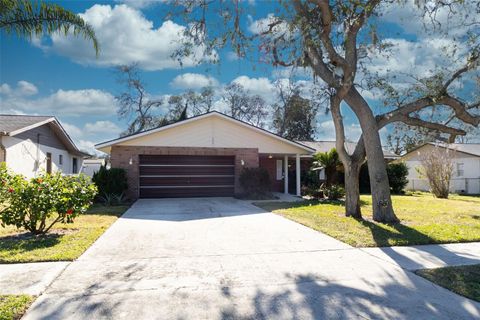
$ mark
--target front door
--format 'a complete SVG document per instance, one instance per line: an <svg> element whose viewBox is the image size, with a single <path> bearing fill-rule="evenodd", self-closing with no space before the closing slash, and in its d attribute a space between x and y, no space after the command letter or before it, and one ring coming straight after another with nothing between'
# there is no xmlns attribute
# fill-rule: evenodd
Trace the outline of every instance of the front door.
<svg viewBox="0 0 480 320"><path fill-rule="evenodd" d="M51 174L52 170L52 154L47 152L46 157L46 172L49 174Z"/></svg>

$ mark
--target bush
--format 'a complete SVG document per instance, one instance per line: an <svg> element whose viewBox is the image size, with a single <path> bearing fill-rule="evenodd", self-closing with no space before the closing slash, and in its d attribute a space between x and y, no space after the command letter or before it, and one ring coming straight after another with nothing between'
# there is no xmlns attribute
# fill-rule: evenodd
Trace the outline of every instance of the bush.
<svg viewBox="0 0 480 320"><path fill-rule="evenodd" d="M242 196L251 199L268 199L272 198L271 191L271 186L270 177L268 171L264 168L259 167L257 168L244 168L240 174L239 181L244 193Z"/></svg>
<svg viewBox="0 0 480 320"><path fill-rule="evenodd" d="M321 188L321 190L327 199L332 200L337 200L344 197L345 195L345 191L343 187L339 185L332 185L328 186L324 184Z"/></svg>
<svg viewBox="0 0 480 320"><path fill-rule="evenodd" d="M98 199L108 205L113 203L105 200L112 199L123 199L123 196L128 187L127 177L125 169L119 168L113 168L107 169L106 166L101 166L99 171L95 172L92 179L98 188Z"/></svg>
<svg viewBox="0 0 480 320"><path fill-rule="evenodd" d="M401 162L399 163L389 163L387 166L387 172L391 193L396 194L404 194L404 189L408 183L408 178L407 180L408 172L408 167L405 163Z"/></svg>
<svg viewBox="0 0 480 320"><path fill-rule="evenodd" d="M59 173L53 174L42 174L38 177L28 181L21 175L10 173L4 165L0 168L0 195L2 198L2 204L0 207L0 217L2 226L9 225L13 225L19 228L23 228L35 234L42 234L48 232L57 222L66 223L73 223L75 218L79 215L86 212L97 192L96 186L91 182L89 178L83 175L77 176L63 176Z"/></svg>

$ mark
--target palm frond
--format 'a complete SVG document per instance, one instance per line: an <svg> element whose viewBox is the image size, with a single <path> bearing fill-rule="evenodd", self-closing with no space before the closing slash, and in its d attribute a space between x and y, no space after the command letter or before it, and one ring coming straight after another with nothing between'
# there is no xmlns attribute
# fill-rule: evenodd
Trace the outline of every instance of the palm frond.
<svg viewBox="0 0 480 320"><path fill-rule="evenodd" d="M51 34L55 32L60 32L66 35L71 33L76 36L80 35L92 42L97 56L99 52L99 45L93 28L79 16L72 12L63 8L57 4L47 3L40 1L16 0L0 0L0 29L4 31L8 34L15 33L19 36L30 39L33 35L40 36L44 34Z"/></svg>

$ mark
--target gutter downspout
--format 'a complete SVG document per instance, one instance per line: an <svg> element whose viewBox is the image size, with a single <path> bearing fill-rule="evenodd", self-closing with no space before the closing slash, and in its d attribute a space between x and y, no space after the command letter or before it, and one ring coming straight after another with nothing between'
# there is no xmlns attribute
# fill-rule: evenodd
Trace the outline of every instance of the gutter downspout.
<svg viewBox="0 0 480 320"><path fill-rule="evenodd" d="M0 158L0 163L2 162L6 162L6 148L3 144L2 141L2 137L5 136L6 136L6 132L0 132L0 149L3 156L1 157Z"/></svg>

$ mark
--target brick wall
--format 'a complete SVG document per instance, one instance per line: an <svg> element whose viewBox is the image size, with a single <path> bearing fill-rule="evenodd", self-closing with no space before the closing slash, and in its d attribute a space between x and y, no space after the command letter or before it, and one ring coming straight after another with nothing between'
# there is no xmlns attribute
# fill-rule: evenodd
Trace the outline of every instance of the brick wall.
<svg viewBox="0 0 480 320"><path fill-rule="evenodd" d="M245 167L259 167L258 149L254 148L211 148L189 147L160 147L138 146L113 146L111 152L111 166L117 168L124 168L127 172L129 188L127 192L129 197L133 199L138 198L139 190L138 191L139 175L139 155L204 155L235 156L235 193L240 193L241 189L238 181L242 167L242 159ZM132 163L130 165L130 158Z"/></svg>

